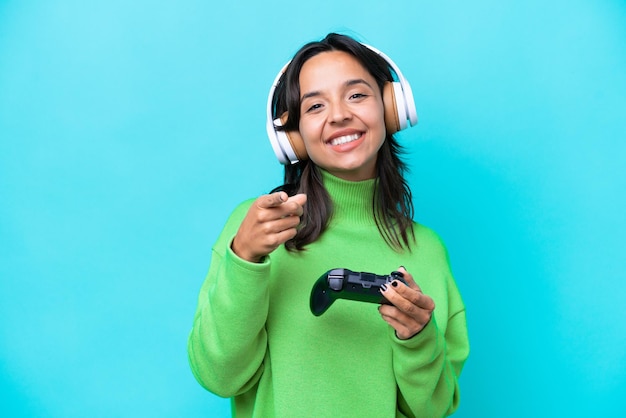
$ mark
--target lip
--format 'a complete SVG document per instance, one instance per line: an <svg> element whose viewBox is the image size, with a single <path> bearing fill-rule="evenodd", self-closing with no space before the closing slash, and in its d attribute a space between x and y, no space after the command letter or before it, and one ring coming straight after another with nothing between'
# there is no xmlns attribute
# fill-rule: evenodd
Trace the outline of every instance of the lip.
<svg viewBox="0 0 626 418"><path fill-rule="evenodd" d="M353 135L356 134L363 135L364 133L363 131L355 129L343 129L335 132L327 138L324 142L328 144L333 140L340 137L345 136Z"/></svg>
<svg viewBox="0 0 626 418"><path fill-rule="evenodd" d="M331 150L336 153L342 154L351 152L359 148L364 142L367 134L363 131L351 129L352 130L342 130L335 133L330 137L326 143L326 146ZM344 136L356 136L356 138L352 139L347 142L338 143L333 145L333 140Z"/></svg>

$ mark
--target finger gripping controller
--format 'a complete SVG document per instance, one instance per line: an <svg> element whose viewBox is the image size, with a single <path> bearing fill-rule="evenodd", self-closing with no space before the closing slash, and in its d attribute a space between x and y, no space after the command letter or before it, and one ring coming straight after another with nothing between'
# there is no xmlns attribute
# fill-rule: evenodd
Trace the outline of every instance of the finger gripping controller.
<svg viewBox="0 0 626 418"><path fill-rule="evenodd" d="M342 268L339 268L330 270L322 275L315 283L312 289L310 299L310 307L312 312L315 316L319 316L325 312L336 299L344 299L383 304L391 304L380 292L381 286L389 283L394 280L398 280L406 284L402 273L398 271L394 271L388 275L379 275L371 273L361 272L354 272L348 269Z"/></svg>

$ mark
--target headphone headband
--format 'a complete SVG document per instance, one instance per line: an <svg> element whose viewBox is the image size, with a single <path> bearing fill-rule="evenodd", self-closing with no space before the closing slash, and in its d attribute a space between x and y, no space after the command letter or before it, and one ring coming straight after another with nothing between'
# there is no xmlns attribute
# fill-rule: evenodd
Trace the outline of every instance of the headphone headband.
<svg viewBox="0 0 626 418"><path fill-rule="evenodd" d="M397 76L398 82L389 82L390 86L385 86L385 91L383 92L386 124L389 134L416 125L418 120L413 94L410 85L396 64L386 55L379 50L369 45L362 43L360 44L382 57ZM285 64L277 75L270 89L267 104L266 130L275 154L282 165L294 164L307 157L302 139L297 131L287 131L275 129L283 125L281 118L274 118L272 106L275 92L282 76L291 62L291 60ZM388 116L393 122L387 120Z"/></svg>

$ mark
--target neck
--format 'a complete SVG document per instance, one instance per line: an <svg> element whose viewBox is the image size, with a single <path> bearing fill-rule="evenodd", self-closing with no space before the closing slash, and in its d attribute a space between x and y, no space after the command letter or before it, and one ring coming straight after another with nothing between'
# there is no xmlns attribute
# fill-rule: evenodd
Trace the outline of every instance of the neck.
<svg viewBox="0 0 626 418"><path fill-rule="evenodd" d="M322 177L324 185L330 196L333 203L333 209L332 220L336 221L375 224L373 213L373 200L375 188L377 183L377 179L371 179L359 181L350 181L339 178L323 170L322 171Z"/></svg>

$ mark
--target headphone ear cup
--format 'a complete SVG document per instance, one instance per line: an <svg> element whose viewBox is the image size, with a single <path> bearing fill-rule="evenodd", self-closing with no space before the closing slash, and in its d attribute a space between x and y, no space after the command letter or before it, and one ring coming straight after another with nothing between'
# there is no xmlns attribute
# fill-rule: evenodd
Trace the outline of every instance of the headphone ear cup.
<svg viewBox="0 0 626 418"><path fill-rule="evenodd" d="M308 156L304 142L299 132L300 131L282 131L288 141L293 152L296 158L292 159L292 163L308 159Z"/></svg>
<svg viewBox="0 0 626 418"><path fill-rule="evenodd" d="M400 130L400 122L398 119L398 114L396 97L395 90L393 84L395 83L389 81L384 83L383 90L383 96L384 116L387 135L392 135Z"/></svg>
<svg viewBox="0 0 626 418"><path fill-rule="evenodd" d="M407 119L408 119L406 103L401 83L387 81L383 88L383 100L385 116L385 123L388 136L408 127Z"/></svg>
<svg viewBox="0 0 626 418"><path fill-rule="evenodd" d="M281 149L288 159L288 162L293 164L301 160L306 160L308 156L304 142L298 130L291 131L279 130L275 128L274 129L276 137ZM281 117L274 120L274 127L284 126L288 118L288 113L286 112L281 115Z"/></svg>
<svg viewBox="0 0 626 418"><path fill-rule="evenodd" d="M397 111L400 130L408 128L408 117L407 110L406 101L403 89L401 83L397 82L392 83L395 95L394 96L396 100L396 107Z"/></svg>
<svg viewBox="0 0 626 418"><path fill-rule="evenodd" d="M275 124L280 126L280 119L276 119L274 122L270 117L267 122L267 132L269 140L275 155L281 164L286 165L290 163L290 158L287 154L284 144L288 142L283 131L277 130Z"/></svg>

